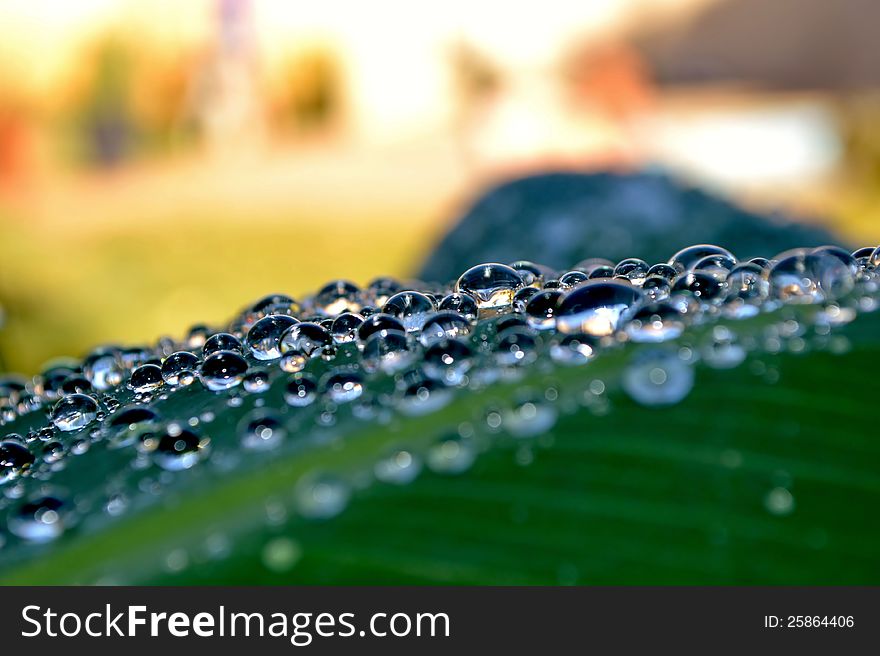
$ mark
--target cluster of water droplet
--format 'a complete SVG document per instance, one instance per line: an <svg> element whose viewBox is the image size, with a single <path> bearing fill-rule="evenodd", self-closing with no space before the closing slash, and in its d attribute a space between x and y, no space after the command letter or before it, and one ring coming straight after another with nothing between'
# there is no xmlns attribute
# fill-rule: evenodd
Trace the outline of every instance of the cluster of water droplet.
<svg viewBox="0 0 880 656"><path fill-rule="evenodd" d="M720 246L698 245L681 250L665 262L585 260L564 272L526 261L480 264L447 285L379 278L362 288L349 281L333 281L301 302L282 294L268 296L247 307L226 327L194 326L183 339L162 338L152 347L101 346L80 361L55 362L33 379L11 376L0 379L0 425L17 429L0 440L0 505L9 534L29 543L51 541L98 507L113 518L137 503L131 485L146 497L155 496L180 473L208 459L219 472L234 468L246 457L279 450L345 418L358 422L389 422L395 415L416 416L438 411L458 392L524 380L527 371L584 365L628 342L638 345L619 383L635 401L648 405L672 404L684 398L694 384L693 363L700 358L712 367L735 367L751 349L779 350L783 341L795 345L805 329L795 320L780 320L759 337L738 335L730 324L790 305L815 304L815 324L819 332L850 321L858 312L876 308L880 247L849 252L835 246L790 251L769 259L740 260ZM403 448L376 455L374 478L399 485L413 480L423 465L440 472L460 472L476 457L475 426L465 421L423 451ZM504 431L515 438L541 436L554 425L560 391L551 387L536 392L525 385L511 407L485 410L484 431ZM351 494L348 482L320 474L301 480L296 493L296 510L304 517L328 517L342 510ZM98 450L113 454L92 472L102 483L99 494L72 496L63 487L63 474L85 453ZM604 381L587 376L587 398L595 411L603 411ZM699 348L675 342L692 326L708 326Z"/></svg>

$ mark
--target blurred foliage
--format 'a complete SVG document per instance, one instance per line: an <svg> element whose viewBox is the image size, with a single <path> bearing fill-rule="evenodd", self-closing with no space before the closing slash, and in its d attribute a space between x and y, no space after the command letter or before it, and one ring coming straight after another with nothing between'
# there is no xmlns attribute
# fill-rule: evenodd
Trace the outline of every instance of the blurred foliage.
<svg viewBox="0 0 880 656"><path fill-rule="evenodd" d="M448 233L425 264L420 275L427 280L452 280L472 262L512 262L523 258L562 270L590 257L604 257L616 262L626 257L639 257L651 263L662 262L679 249L694 243L722 243L740 258L769 257L790 248L815 246L838 241L824 229L785 221L782 217L762 216L742 209L701 190L685 186L662 174L648 173L630 175L616 174L546 173L506 182L482 195Z"/></svg>

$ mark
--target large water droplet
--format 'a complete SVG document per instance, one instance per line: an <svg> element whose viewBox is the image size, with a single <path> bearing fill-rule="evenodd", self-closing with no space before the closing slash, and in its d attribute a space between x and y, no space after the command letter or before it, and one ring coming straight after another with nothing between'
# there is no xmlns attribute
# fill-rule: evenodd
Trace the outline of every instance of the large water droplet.
<svg viewBox="0 0 880 656"><path fill-rule="evenodd" d="M470 321L476 320L478 313L478 309L476 300L468 294L454 293L446 296L440 301L438 308L441 311L449 311L456 312Z"/></svg>
<svg viewBox="0 0 880 656"><path fill-rule="evenodd" d="M34 461L34 457L26 446L14 440L6 439L0 443L0 484L14 480L27 471Z"/></svg>
<svg viewBox="0 0 880 656"><path fill-rule="evenodd" d="M467 294L474 298L480 311L497 312L506 310L511 307L514 295L524 284L523 279L517 271L506 265L495 263L489 263L472 267L460 276L455 285L455 292Z"/></svg>
<svg viewBox="0 0 880 656"><path fill-rule="evenodd" d="M525 307L525 314L528 325L537 330L550 330L556 327L556 316L561 299L563 295L559 290L544 290L536 293L530 298Z"/></svg>
<svg viewBox="0 0 880 656"><path fill-rule="evenodd" d="M408 332L420 330L426 320L436 309L434 301L427 295L414 291L404 291L392 296L382 308L383 313L391 315L401 321Z"/></svg>
<svg viewBox="0 0 880 656"><path fill-rule="evenodd" d="M298 322L293 316L275 314L267 316L256 322L251 328L246 337L246 344L252 356L259 360L268 360L280 358L281 354L279 343L281 335L291 326Z"/></svg>
<svg viewBox="0 0 880 656"><path fill-rule="evenodd" d="M52 411L52 422L59 430L67 432L78 430L88 425L97 418L99 407L95 399L87 395L81 394L70 394L57 402Z"/></svg>
<svg viewBox="0 0 880 656"><path fill-rule="evenodd" d="M452 312L440 312L430 316L424 324L419 337L420 342L425 346L429 346L435 342L447 339L465 338L471 334L472 328L471 323L459 314Z"/></svg>
<svg viewBox="0 0 880 656"><path fill-rule="evenodd" d="M143 393L155 390L162 386L164 382L160 366L153 364L145 364L134 369L128 382L128 387L136 392Z"/></svg>
<svg viewBox="0 0 880 656"><path fill-rule="evenodd" d="M238 338L228 333L220 333L215 334L208 338L202 348L202 355L206 357L216 352L226 350L224 351L242 352L242 345Z"/></svg>
<svg viewBox="0 0 880 656"><path fill-rule="evenodd" d="M204 386L211 391L223 391L239 385L243 379L248 367L247 363L243 357L237 353L230 351L220 351L214 353L206 358L199 369L199 378Z"/></svg>
<svg viewBox="0 0 880 656"><path fill-rule="evenodd" d="M384 330L370 336L365 342L362 355L362 362L366 371L371 373L381 371L391 374L401 370L409 365L414 360L414 355L409 349L405 333Z"/></svg>
<svg viewBox="0 0 880 656"><path fill-rule="evenodd" d="M319 315L327 317L334 317L344 312L358 312L362 306L359 288L354 284L345 280L338 280L327 284L316 294L313 300L314 309Z"/></svg>
<svg viewBox="0 0 880 656"><path fill-rule="evenodd" d="M628 283L612 280L597 280L588 282L566 293L561 300L557 313L557 328L560 332L573 334L578 333L600 336L610 335L622 328L640 306L642 301L642 291Z"/></svg>
<svg viewBox="0 0 880 656"><path fill-rule="evenodd" d="M171 385L179 385L181 382L181 376L189 378L183 374L195 375L198 369L199 359L194 354L187 351L178 351L168 356L163 362L161 366L161 371L162 377L166 384Z"/></svg>
<svg viewBox="0 0 880 656"><path fill-rule="evenodd" d="M687 247L680 250L670 258L669 264L674 267L677 271L682 272L692 269L699 261L708 256L715 255L723 255L735 261L734 255L729 251L719 246L707 244L700 244Z"/></svg>
<svg viewBox="0 0 880 656"><path fill-rule="evenodd" d="M318 324L307 322L302 322L293 325L284 332L279 341L279 348L282 354L292 353L308 358L318 354L321 349L332 344L333 340L329 332Z"/></svg>

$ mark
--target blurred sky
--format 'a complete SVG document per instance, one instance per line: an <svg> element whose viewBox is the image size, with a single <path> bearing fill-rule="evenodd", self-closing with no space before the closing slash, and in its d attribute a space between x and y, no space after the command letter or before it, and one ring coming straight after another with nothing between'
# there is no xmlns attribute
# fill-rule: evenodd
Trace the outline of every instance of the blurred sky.
<svg viewBox="0 0 880 656"><path fill-rule="evenodd" d="M752 69L743 79L706 75L697 82L669 78L670 52L642 45L673 34L678 44L707 13L743 0L550 0L513 6L510 2L453 0L435 5L398 0L301 2L294 0L1 0L0 7L0 368L34 371L49 357L78 354L101 341L137 342L180 333L196 321L221 323L245 303L271 291L304 294L334 276L364 283L378 274L408 275L473 195L500 178L549 168L624 169L657 166L757 207L781 207L829 222L848 240L876 243L880 166L877 93L807 84L759 84ZM796 33L796 13L778 29ZM785 0L767 0L766 7L789 5Z"/></svg>

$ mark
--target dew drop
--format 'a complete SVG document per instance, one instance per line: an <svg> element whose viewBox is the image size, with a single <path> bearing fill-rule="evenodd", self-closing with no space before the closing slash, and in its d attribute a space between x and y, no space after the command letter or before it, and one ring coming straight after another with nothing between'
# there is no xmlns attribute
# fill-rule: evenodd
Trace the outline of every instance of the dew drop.
<svg viewBox="0 0 880 656"><path fill-rule="evenodd" d="M327 379L324 386L328 397L331 401L337 404L343 404L352 402L356 400L363 394L364 386L361 376L354 372L344 371L331 374Z"/></svg>
<svg viewBox="0 0 880 656"><path fill-rule="evenodd" d="M265 317L256 322L251 328L246 337L246 346L253 357L259 360L270 360L280 358L281 354L279 343L282 334L297 321L293 316L274 314Z"/></svg>
<svg viewBox="0 0 880 656"><path fill-rule="evenodd" d="M642 292L637 288L625 282L609 280L588 282L566 293L561 300L557 313L557 328L560 332L572 334L577 333L599 336L611 335L622 327L640 307L642 300Z"/></svg>
<svg viewBox="0 0 880 656"><path fill-rule="evenodd" d="M55 540L63 534L65 529L65 523L69 516L69 508L65 501L55 496L42 496L26 502L18 506L8 517L8 528L11 533L24 540L36 543L45 543Z"/></svg>
<svg viewBox="0 0 880 656"><path fill-rule="evenodd" d="M162 468L169 471L179 471L191 468L206 454L207 440L202 439L198 434L188 429L170 426L167 430L155 438L156 442L152 454L154 462Z"/></svg>
<svg viewBox="0 0 880 656"><path fill-rule="evenodd" d="M692 368L673 352L661 351L651 351L636 355L624 371L622 382L624 390L637 402L646 406L656 406L673 405L683 400L693 388L694 380L694 373Z"/></svg>
<svg viewBox="0 0 880 656"><path fill-rule="evenodd" d="M303 480L297 487L297 507L301 515L310 519L328 519L339 515L349 503L351 491L348 485L338 478L327 476L318 476Z"/></svg>
<svg viewBox="0 0 880 656"><path fill-rule="evenodd" d="M15 480L29 469L34 462L34 457L27 447L15 440L9 439L8 438L0 442L0 485Z"/></svg>
<svg viewBox="0 0 880 656"><path fill-rule="evenodd" d="M244 417L239 426L240 442L245 449L259 451L271 450L279 446L287 436L287 432L279 415L271 411L257 410Z"/></svg>
<svg viewBox="0 0 880 656"><path fill-rule="evenodd" d="M207 357L200 366L198 374L201 382L209 391L223 391L239 385L243 379L248 367L247 363L243 357L237 353L230 351L218 351Z"/></svg>
<svg viewBox="0 0 880 656"><path fill-rule="evenodd" d="M413 481L419 474L421 470L421 460L410 452L405 450L399 450L380 460L374 467L374 474L379 481L396 485L406 485Z"/></svg>
<svg viewBox="0 0 880 656"><path fill-rule="evenodd" d="M412 332L420 330L429 316L436 310L434 301L427 295L414 291L404 291L392 296L382 308L383 313L391 315L402 322L407 332Z"/></svg>
<svg viewBox="0 0 880 656"><path fill-rule="evenodd" d="M511 267L496 263L476 265L469 269L458 278L455 287L455 292L469 295L475 300L479 311L498 312L510 309L514 295L524 284L523 280L519 273Z"/></svg>
<svg viewBox="0 0 880 656"><path fill-rule="evenodd" d="M145 364L134 369L128 382L128 387L136 392L143 393L153 391L164 385L164 381L161 368L155 364Z"/></svg>
<svg viewBox="0 0 880 656"><path fill-rule="evenodd" d="M83 394L70 394L57 402L52 411L52 422L59 430L67 432L78 430L86 426L98 417L99 406L93 397Z"/></svg>
<svg viewBox="0 0 880 656"><path fill-rule="evenodd" d="M317 397L318 386L314 378L307 374L297 374L285 385L284 397L287 404L294 407L304 407L313 403Z"/></svg>

